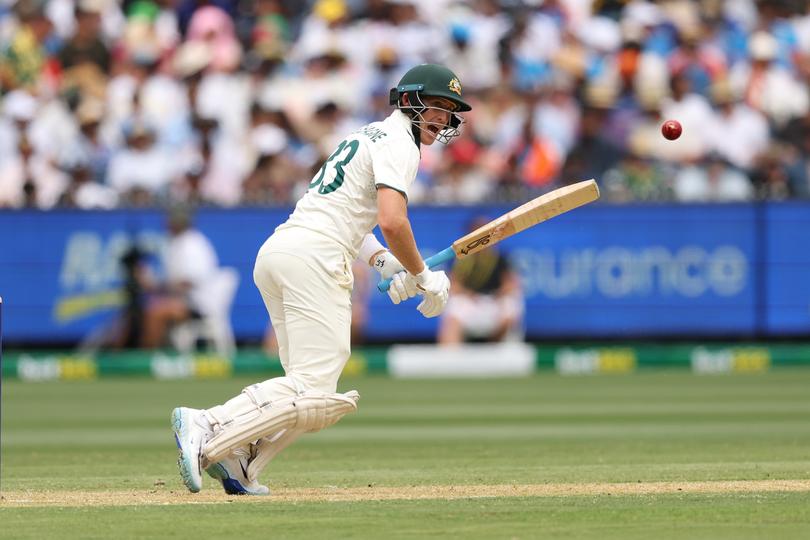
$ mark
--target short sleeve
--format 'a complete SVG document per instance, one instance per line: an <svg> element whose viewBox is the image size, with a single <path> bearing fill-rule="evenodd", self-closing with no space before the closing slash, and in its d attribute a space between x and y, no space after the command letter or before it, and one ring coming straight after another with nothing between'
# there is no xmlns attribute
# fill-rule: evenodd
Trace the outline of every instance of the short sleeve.
<svg viewBox="0 0 810 540"><path fill-rule="evenodd" d="M398 141L394 138L372 152L372 166L374 178L374 182L377 187L384 186L394 189L402 193L407 199L409 190L415 179L420 157L418 147L411 141Z"/></svg>

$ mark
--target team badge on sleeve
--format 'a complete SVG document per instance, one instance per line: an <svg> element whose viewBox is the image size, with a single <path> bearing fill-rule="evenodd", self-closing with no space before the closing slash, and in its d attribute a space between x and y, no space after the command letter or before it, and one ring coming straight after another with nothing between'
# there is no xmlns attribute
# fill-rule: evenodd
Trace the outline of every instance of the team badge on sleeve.
<svg viewBox="0 0 810 540"><path fill-rule="evenodd" d="M461 96L462 92L462 90L460 82L457 78L452 78L448 84L448 86L449 90L455 93L460 96Z"/></svg>

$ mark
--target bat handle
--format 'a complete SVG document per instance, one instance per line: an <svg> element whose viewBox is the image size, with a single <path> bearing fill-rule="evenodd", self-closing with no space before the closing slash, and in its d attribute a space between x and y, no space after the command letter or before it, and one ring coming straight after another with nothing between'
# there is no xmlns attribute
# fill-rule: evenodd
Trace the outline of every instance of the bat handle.
<svg viewBox="0 0 810 540"><path fill-rule="evenodd" d="M424 260L426 264L430 269L433 269L448 261L454 259L456 255L452 247L449 247ZM376 285L380 292L385 292L390 288L391 278L382 280Z"/></svg>

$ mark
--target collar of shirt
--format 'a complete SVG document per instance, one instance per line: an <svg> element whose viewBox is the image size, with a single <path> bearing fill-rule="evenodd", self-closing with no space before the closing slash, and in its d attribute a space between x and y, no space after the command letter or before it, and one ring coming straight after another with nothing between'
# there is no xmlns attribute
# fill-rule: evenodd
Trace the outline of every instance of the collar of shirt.
<svg viewBox="0 0 810 540"><path fill-rule="evenodd" d="M412 125L412 121L410 117L400 110L396 108L389 117L395 124L400 126L407 132L414 143L418 145L413 132Z"/></svg>

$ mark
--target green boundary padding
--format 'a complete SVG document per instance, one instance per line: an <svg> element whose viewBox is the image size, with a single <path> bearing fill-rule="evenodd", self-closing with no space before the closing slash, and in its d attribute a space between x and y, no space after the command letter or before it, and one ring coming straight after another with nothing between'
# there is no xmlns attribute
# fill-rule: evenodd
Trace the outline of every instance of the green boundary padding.
<svg viewBox="0 0 810 540"><path fill-rule="evenodd" d="M240 349L232 359L223 358L211 353L201 353L185 355L172 351L145 351L141 350L106 352L93 356L70 351L24 351L12 350L4 352L2 364L2 377L21 378L30 380L75 379L90 379L107 376L133 376L163 378L222 378L237 374L264 374L270 376L282 374L283 370L278 356L267 354L259 348ZM387 347L370 347L354 350L343 373L347 375L373 373L387 373Z"/></svg>
<svg viewBox="0 0 810 540"><path fill-rule="evenodd" d="M538 370L555 370L565 373L626 373L649 368L691 369L697 372L756 372L783 366L810 366L810 343L780 344L665 344L635 343L621 344L580 343L569 346L536 344L536 365ZM133 376L163 378L223 378L238 374L261 374L272 376L283 373L279 358L256 348L238 350L233 359L225 359L210 353L184 355L171 351L148 352L139 350L101 353L95 356L83 356L73 351L6 351L3 356L2 376L29 380L76 379L90 379L109 376ZM342 373L346 377L369 373L387 373L387 347L356 348Z"/></svg>

